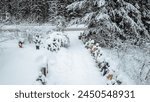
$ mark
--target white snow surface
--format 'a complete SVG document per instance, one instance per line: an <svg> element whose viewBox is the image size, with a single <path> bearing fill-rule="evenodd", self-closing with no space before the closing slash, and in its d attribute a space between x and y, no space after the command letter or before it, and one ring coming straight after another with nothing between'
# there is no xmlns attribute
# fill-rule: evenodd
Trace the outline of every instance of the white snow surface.
<svg viewBox="0 0 150 102"><path fill-rule="evenodd" d="M35 50L35 45L31 44L25 44L23 48L18 48L17 42L16 40L12 40L5 42L1 43L1 47L2 49L0 53L0 84L5 85L33 85L37 84L35 80L36 80L39 74L40 70L41 67L45 66L46 63L48 63L49 71L47 78L47 84L54 85L84 85L98 85L102 84L104 85L106 83L104 79L101 75L96 65L94 60L90 54L87 49L84 48L84 46L80 40L78 40L78 36L81 32L64 32L67 33L70 39L71 43L69 48L61 48L61 50L57 52L51 52L44 49L39 50Z"/></svg>
<svg viewBox="0 0 150 102"><path fill-rule="evenodd" d="M70 47L71 48L66 49L64 48L59 51L56 55L53 60L54 61L49 63L52 65L49 69L50 73L49 75L48 82L50 84L75 84L73 85L78 84L95 84L93 85L100 84L105 84L105 82L103 78L100 74L98 69L94 61L90 55L90 54L84 47L84 46L81 41L78 40L78 36L80 32L76 32L72 33L73 32L67 32L71 42Z"/></svg>
<svg viewBox="0 0 150 102"><path fill-rule="evenodd" d="M1 53L0 54L0 84L13 84L11 85L19 84L23 85L32 84L32 81L37 77L36 74L38 74L38 69L37 71L38 65L36 61L37 56L39 56L39 53L31 47L28 46L28 47L22 49L18 48L18 47L16 43L18 42L14 41L10 41L2 45L5 47L7 46L7 48L3 49Z"/></svg>
<svg viewBox="0 0 150 102"><path fill-rule="evenodd" d="M80 36L81 31L68 31L63 34L68 36L70 40L70 46L67 48L60 48L60 50L56 52L51 52L47 50L43 47L39 50L36 49L34 44L25 43L22 48L18 48L18 39L10 39L14 37L15 32L11 32L7 31L8 32L0 32L1 39L0 46L0 85L38 85L41 83L37 83L36 80L38 78L41 68L48 65L48 74L46 78L48 85L106 85L110 81L103 77L95 62L95 59L91 55L89 51L85 48L83 42L78 39L79 34ZM149 68L149 58L148 54L144 54L140 49L130 50L126 52L121 51L118 56L118 52L116 50L108 49L102 49L102 57L98 60L108 62L110 66L110 70L115 71L114 76L118 76L117 79L121 81L123 85L140 84L150 83L144 81L146 75L148 75L147 71ZM29 26L27 26L26 30L33 34L38 32L44 37L43 40L47 41L44 39L50 36L59 32L48 32L48 34L44 34L48 31L56 27L49 28L51 27L49 25L44 31L44 27L32 27L33 31L31 29L27 30ZM81 28L86 27L83 25L74 25L67 28ZM7 26L2 28L13 29ZM144 71L141 73L139 73L139 69ZM146 66L142 69L141 69L143 64ZM19 29L24 30L24 28L18 27ZM39 29L36 32L35 29ZM58 37L57 35L53 37Z"/></svg>

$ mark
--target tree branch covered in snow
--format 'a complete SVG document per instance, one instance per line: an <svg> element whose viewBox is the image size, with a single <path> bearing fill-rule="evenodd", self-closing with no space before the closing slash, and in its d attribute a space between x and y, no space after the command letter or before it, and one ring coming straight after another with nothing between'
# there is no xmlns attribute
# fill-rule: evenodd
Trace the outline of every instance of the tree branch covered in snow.
<svg viewBox="0 0 150 102"><path fill-rule="evenodd" d="M113 47L117 45L116 41L121 40L121 42L126 43L128 43L127 42L131 44L140 46L144 43L150 41L150 36L148 32L144 26L143 21L142 23L141 13L135 6L122 0L106 0L108 1L102 0L83 0L81 1L77 1L68 6L68 11L72 11L72 13L77 12L78 12L82 15L80 16L81 20L79 22L77 18L77 22L84 23L88 26L89 30L85 32L87 35L88 37L88 35L99 43L100 43L102 47Z"/></svg>

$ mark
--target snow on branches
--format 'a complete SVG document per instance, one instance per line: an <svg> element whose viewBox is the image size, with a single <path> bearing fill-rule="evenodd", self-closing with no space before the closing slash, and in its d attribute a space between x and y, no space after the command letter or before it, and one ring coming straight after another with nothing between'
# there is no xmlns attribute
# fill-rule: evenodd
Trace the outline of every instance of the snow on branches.
<svg viewBox="0 0 150 102"><path fill-rule="evenodd" d="M54 32L50 34L49 34L48 38L47 36L45 43L44 41L44 47L48 50L54 52L52 51L56 51L60 50L61 46L62 47L68 48L70 43L69 38L67 37L68 36L61 32Z"/></svg>
<svg viewBox="0 0 150 102"><path fill-rule="evenodd" d="M68 6L68 11L72 11L72 13L77 12L83 15L81 16L83 17L77 17L74 19L73 19L75 23L75 19L78 18L77 21L79 23L83 22L83 23L87 25L89 29L85 32L88 37L95 40L102 45L104 45L101 47L105 47L112 48L110 47L120 46L120 45L116 43L119 39L122 43L129 43L135 45L140 46L144 43L150 40L150 36L143 23L141 19L141 12L133 5L124 1L125 0L106 0L108 1L102 0L84 0L80 1L77 1ZM80 20L78 19L81 18Z"/></svg>

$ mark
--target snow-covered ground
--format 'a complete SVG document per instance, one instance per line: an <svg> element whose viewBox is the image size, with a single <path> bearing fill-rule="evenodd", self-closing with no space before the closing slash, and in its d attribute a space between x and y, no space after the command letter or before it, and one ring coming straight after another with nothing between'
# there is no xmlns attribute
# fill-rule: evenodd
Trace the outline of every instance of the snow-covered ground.
<svg viewBox="0 0 150 102"><path fill-rule="evenodd" d="M7 31L8 32L0 32L1 37L0 40L3 42L0 42L0 84L9 85L35 85L40 83L35 82L39 75L40 69L48 63L48 69L47 84L52 85L90 85L106 85L109 81L104 77L103 77L96 64L94 59L91 55L89 51L85 48L83 42L78 39L79 34L80 35L81 31L69 31L63 32L69 37L70 41L70 47L66 48L62 48L56 52L51 52L43 48L37 51L34 44L25 43L23 48L18 48L18 39L14 38L15 32L11 32ZM146 53L143 52L144 50L132 48L128 48L125 52L121 51L117 52L117 50L109 49L102 49L102 56L101 60L104 60L108 62L110 66L110 69L115 71L115 73L118 77L117 78L124 84L149 84L149 80L145 80L145 78L149 78L149 70L148 72L150 66L149 61L150 56L149 56L149 51ZM45 26L17 26L21 32L28 31L27 33L35 34L37 33L44 34L55 29L55 27ZM11 26L6 26L2 29L16 29ZM84 26L72 26L71 28L81 28Z"/></svg>
<svg viewBox="0 0 150 102"><path fill-rule="evenodd" d="M78 35L81 33L79 32L67 32L71 42L70 47L67 49L64 48L59 51L56 55L57 56L53 57L53 62L51 62L52 66L49 67L50 75L49 73L48 82L50 84L79 84L79 85L83 84L87 85L86 84L90 85L91 84L95 85L98 84L105 84L104 78L103 78L99 72L98 68L97 68L95 63L90 54L84 47L84 46L81 41L78 40Z"/></svg>
<svg viewBox="0 0 150 102"><path fill-rule="evenodd" d="M17 41L16 41L12 40L14 41L10 41L3 43L1 47L3 48L0 54L0 84L32 84L36 77L37 77L38 71L38 62L36 60L37 56L39 56L37 51L33 48L29 46L26 46L22 49L18 48L17 43Z"/></svg>
<svg viewBox="0 0 150 102"><path fill-rule="evenodd" d="M48 61L49 71L47 78L48 83L46 84L70 84L68 85L75 84L95 84L93 85L100 84L105 84L104 78L103 78L99 72L98 68L97 68L95 63L90 54L84 47L84 46L81 41L78 40L78 36L81 32L64 32L67 33L70 39L71 43L69 48L63 48L59 51L57 52L50 52L43 49L38 51L39 50L35 50L35 46L31 44L25 44L24 48L20 49L21 48L18 48L17 42L16 40L12 40L5 42L1 43L1 47L2 49L0 55L0 84L17 84L22 85L27 84L31 85L32 84L36 84L36 82L35 81L39 74L39 71L43 64L48 63L45 61Z"/></svg>

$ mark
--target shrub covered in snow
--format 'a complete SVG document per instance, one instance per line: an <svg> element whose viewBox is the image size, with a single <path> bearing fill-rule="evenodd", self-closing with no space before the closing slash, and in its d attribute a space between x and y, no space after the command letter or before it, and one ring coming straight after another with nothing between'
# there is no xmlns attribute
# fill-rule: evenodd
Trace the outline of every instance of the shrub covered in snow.
<svg viewBox="0 0 150 102"><path fill-rule="evenodd" d="M49 34L47 38L46 39L46 43L45 41L44 47L48 49L46 50L49 50L53 52L53 51L57 51L60 50L61 46L62 47L68 48L70 43L69 38L67 37L68 36L61 32L54 32L50 34Z"/></svg>
<svg viewBox="0 0 150 102"><path fill-rule="evenodd" d="M36 49L40 49L40 46L42 42L41 41L41 37L38 33L34 38L34 42L36 46Z"/></svg>
<svg viewBox="0 0 150 102"><path fill-rule="evenodd" d="M46 76L44 76L40 71L38 78L35 80L40 83L38 84L45 85L47 84Z"/></svg>

